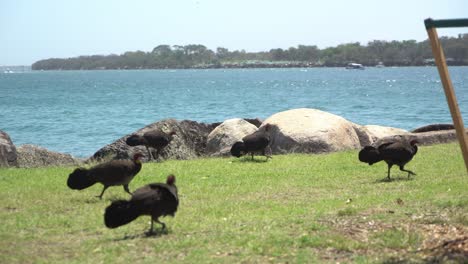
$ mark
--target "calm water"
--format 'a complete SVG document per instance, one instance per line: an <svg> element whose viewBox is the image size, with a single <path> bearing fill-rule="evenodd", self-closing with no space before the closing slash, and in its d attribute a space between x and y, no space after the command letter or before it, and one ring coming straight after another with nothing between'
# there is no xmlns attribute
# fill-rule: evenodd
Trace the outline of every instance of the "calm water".
<svg viewBox="0 0 468 264"><path fill-rule="evenodd" d="M419 67L415 68L368 68L364 70L348 70L336 68L296 69L169 70L105 71L71 71L33 72L0 74L0 129L8 133L16 145L29 143L43 146L49 149L86 158L103 146L150 123L166 118L187 119L206 122L214 122L236 117L258 117L264 119L277 112L300 107L316 108L333 113L359 124L374 124L411 129L431 123L452 122L438 74L435 67ZM452 67L450 72L466 124L468 115L468 67Z"/></svg>

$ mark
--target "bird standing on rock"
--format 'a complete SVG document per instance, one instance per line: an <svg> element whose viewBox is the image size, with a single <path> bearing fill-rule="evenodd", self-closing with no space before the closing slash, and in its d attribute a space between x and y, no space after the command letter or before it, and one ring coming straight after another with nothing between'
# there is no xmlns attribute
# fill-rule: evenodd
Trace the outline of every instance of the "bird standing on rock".
<svg viewBox="0 0 468 264"><path fill-rule="evenodd" d="M130 200L120 200L112 202L105 210L104 221L107 228L116 228L131 222L142 215L147 215L151 216L151 226L148 234L153 234L153 223L156 222L162 225L162 230L166 229L166 226L163 222L159 221L159 217L169 215L174 216L177 210L179 202L177 188L175 184L175 176L170 174L167 178L166 183L154 183L141 187L135 191Z"/></svg>
<svg viewBox="0 0 468 264"><path fill-rule="evenodd" d="M134 146L143 145L145 146L148 152L149 160L158 158L161 150L165 147L172 141L173 137L176 133L174 130L168 133L163 132L159 130L152 130L147 132L142 135L132 135L126 139L126 144L130 146ZM156 150L157 157L154 157L149 149L150 146Z"/></svg>
<svg viewBox="0 0 468 264"><path fill-rule="evenodd" d="M371 165L378 162L384 160L388 166L388 170L387 177L390 181L390 170L393 165L398 165L401 171L408 172L408 179L412 175L416 175L415 173L409 170L405 170L404 167L414 156L417 152L418 148L416 144L418 144L418 140L413 140L409 141L405 139L396 140L388 141L378 145L377 147L371 146L367 146L362 149L359 153L359 160L368 164Z"/></svg>
<svg viewBox="0 0 468 264"><path fill-rule="evenodd" d="M102 192L98 197L101 199L106 189L111 186L123 185L124 190L128 193L131 194L128 188L129 183L140 170L141 170L142 164L140 160L143 154L136 153L131 160L114 160L100 164L88 169L84 168L76 168L69 176L67 182L68 187L72 189L82 190L91 186L98 182L104 185Z"/></svg>
<svg viewBox="0 0 468 264"><path fill-rule="evenodd" d="M242 138L242 141L237 142L233 144L230 151L231 155L236 157L240 157L248 153L251 153L252 159L253 161L254 157L254 152L260 152L268 158L271 158L271 148L269 147L270 139L270 135L271 125L269 124L264 125L264 130L258 130L255 132ZM266 154L266 149L268 148L269 155Z"/></svg>

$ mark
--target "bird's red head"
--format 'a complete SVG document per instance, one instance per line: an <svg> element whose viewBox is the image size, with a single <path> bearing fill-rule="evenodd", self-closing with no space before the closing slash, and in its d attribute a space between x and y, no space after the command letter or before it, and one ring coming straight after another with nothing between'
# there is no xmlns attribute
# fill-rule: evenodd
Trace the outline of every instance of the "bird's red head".
<svg viewBox="0 0 468 264"><path fill-rule="evenodd" d="M140 160L143 156L141 153L137 153L133 155L133 160L136 161Z"/></svg>
<svg viewBox="0 0 468 264"><path fill-rule="evenodd" d="M270 124L266 124L264 127L265 131L269 131L271 129L271 125Z"/></svg>
<svg viewBox="0 0 468 264"><path fill-rule="evenodd" d="M170 185L174 185L176 180L174 175L173 174L169 174L171 175L168 175L166 182L166 184Z"/></svg>

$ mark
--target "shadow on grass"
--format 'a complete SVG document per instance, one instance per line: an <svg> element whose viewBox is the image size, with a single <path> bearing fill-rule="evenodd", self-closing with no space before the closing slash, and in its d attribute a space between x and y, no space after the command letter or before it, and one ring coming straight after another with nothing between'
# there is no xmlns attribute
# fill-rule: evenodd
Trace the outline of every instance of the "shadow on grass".
<svg viewBox="0 0 468 264"><path fill-rule="evenodd" d="M71 198L70 201L76 203L74 202L78 203L95 204L100 202L102 201L98 198L92 197L85 197L81 198L75 197L73 198Z"/></svg>
<svg viewBox="0 0 468 264"><path fill-rule="evenodd" d="M378 179L373 183L388 183L396 181L411 181L415 178L411 177L409 178L406 176L400 176L396 177L392 177L389 179L386 177L382 179Z"/></svg>
<svg viewBox="0 0 468 264"><path fill-rule="evenodd" d="M118 200L127 200L131 196L127 197L115 195L109 195L108 197L104 197L101 199L100 199L96 196L90 196L84 197L78 198L80 197L74 197L69 200L72 202L81 203L92 204L96 204L101 203L108 204Z"/></svg>
<svg viewBox="0 0 468 264"><path fill-rule="evenodd" d="M113 241L123 241L136 239L145 238L156 238L164 236L169 234L169 231L167 230L158 229L152 232L147 232L135 234L127 235L127 233L124 237L120 238L113 239Z"/></svg>
<svg viewBox="0 0 468 264"><path fill-rule="evenodd" d="M231 162L236 163L265 163L269 161L265 158L261 159L257 158L254 157L253 161L251 157L241 157L243 158L236 159Z"/></svg>

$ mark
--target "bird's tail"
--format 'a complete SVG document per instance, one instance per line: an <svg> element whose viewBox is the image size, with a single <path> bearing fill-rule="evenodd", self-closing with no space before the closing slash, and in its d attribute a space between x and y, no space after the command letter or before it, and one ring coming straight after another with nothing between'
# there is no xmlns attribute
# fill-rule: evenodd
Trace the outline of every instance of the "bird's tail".
<svg viewBox="0 0 468 264"><path fill-rule="evenodd" d="M242 151L244 151L245 147L244 143L239 141L240 142L236 142L231 148L230 152L232 156L238 157L238 158L242 156Z"/></svg>
<svg viewBox="0 0 468 264"><path fill-rule="evenodd" d="M106 208L104 216L104 222L107 228L116 228L123 225L127 224L134 220L140 215L137 209L131 201L119 200L113 202Z"/></svg>
<svg viewBox="0 0 468 264"><path fill-rule="evenodd" d="M97 182L97 180L89 174L87 169L83 168L76 168L69 176L67 182L68 187L72 189L82 190L91 186Z"/></svg>
<svg viewBox="0 0 468 264"><path fill-rule="evenodd" d="M374 163L376 163L382 160L382 158L378 151L375 147L371 146L365 146L359 153L359 160L362 162L369 163L367 164L371 165Z"/></svg>
<svg viewBox="0 0 468 264"><path fill-rule="evenodd" d="M126 144L130 146L133 146L144 145L144 138L142 136L138 135L132 135L126 139Z"/></svg>

